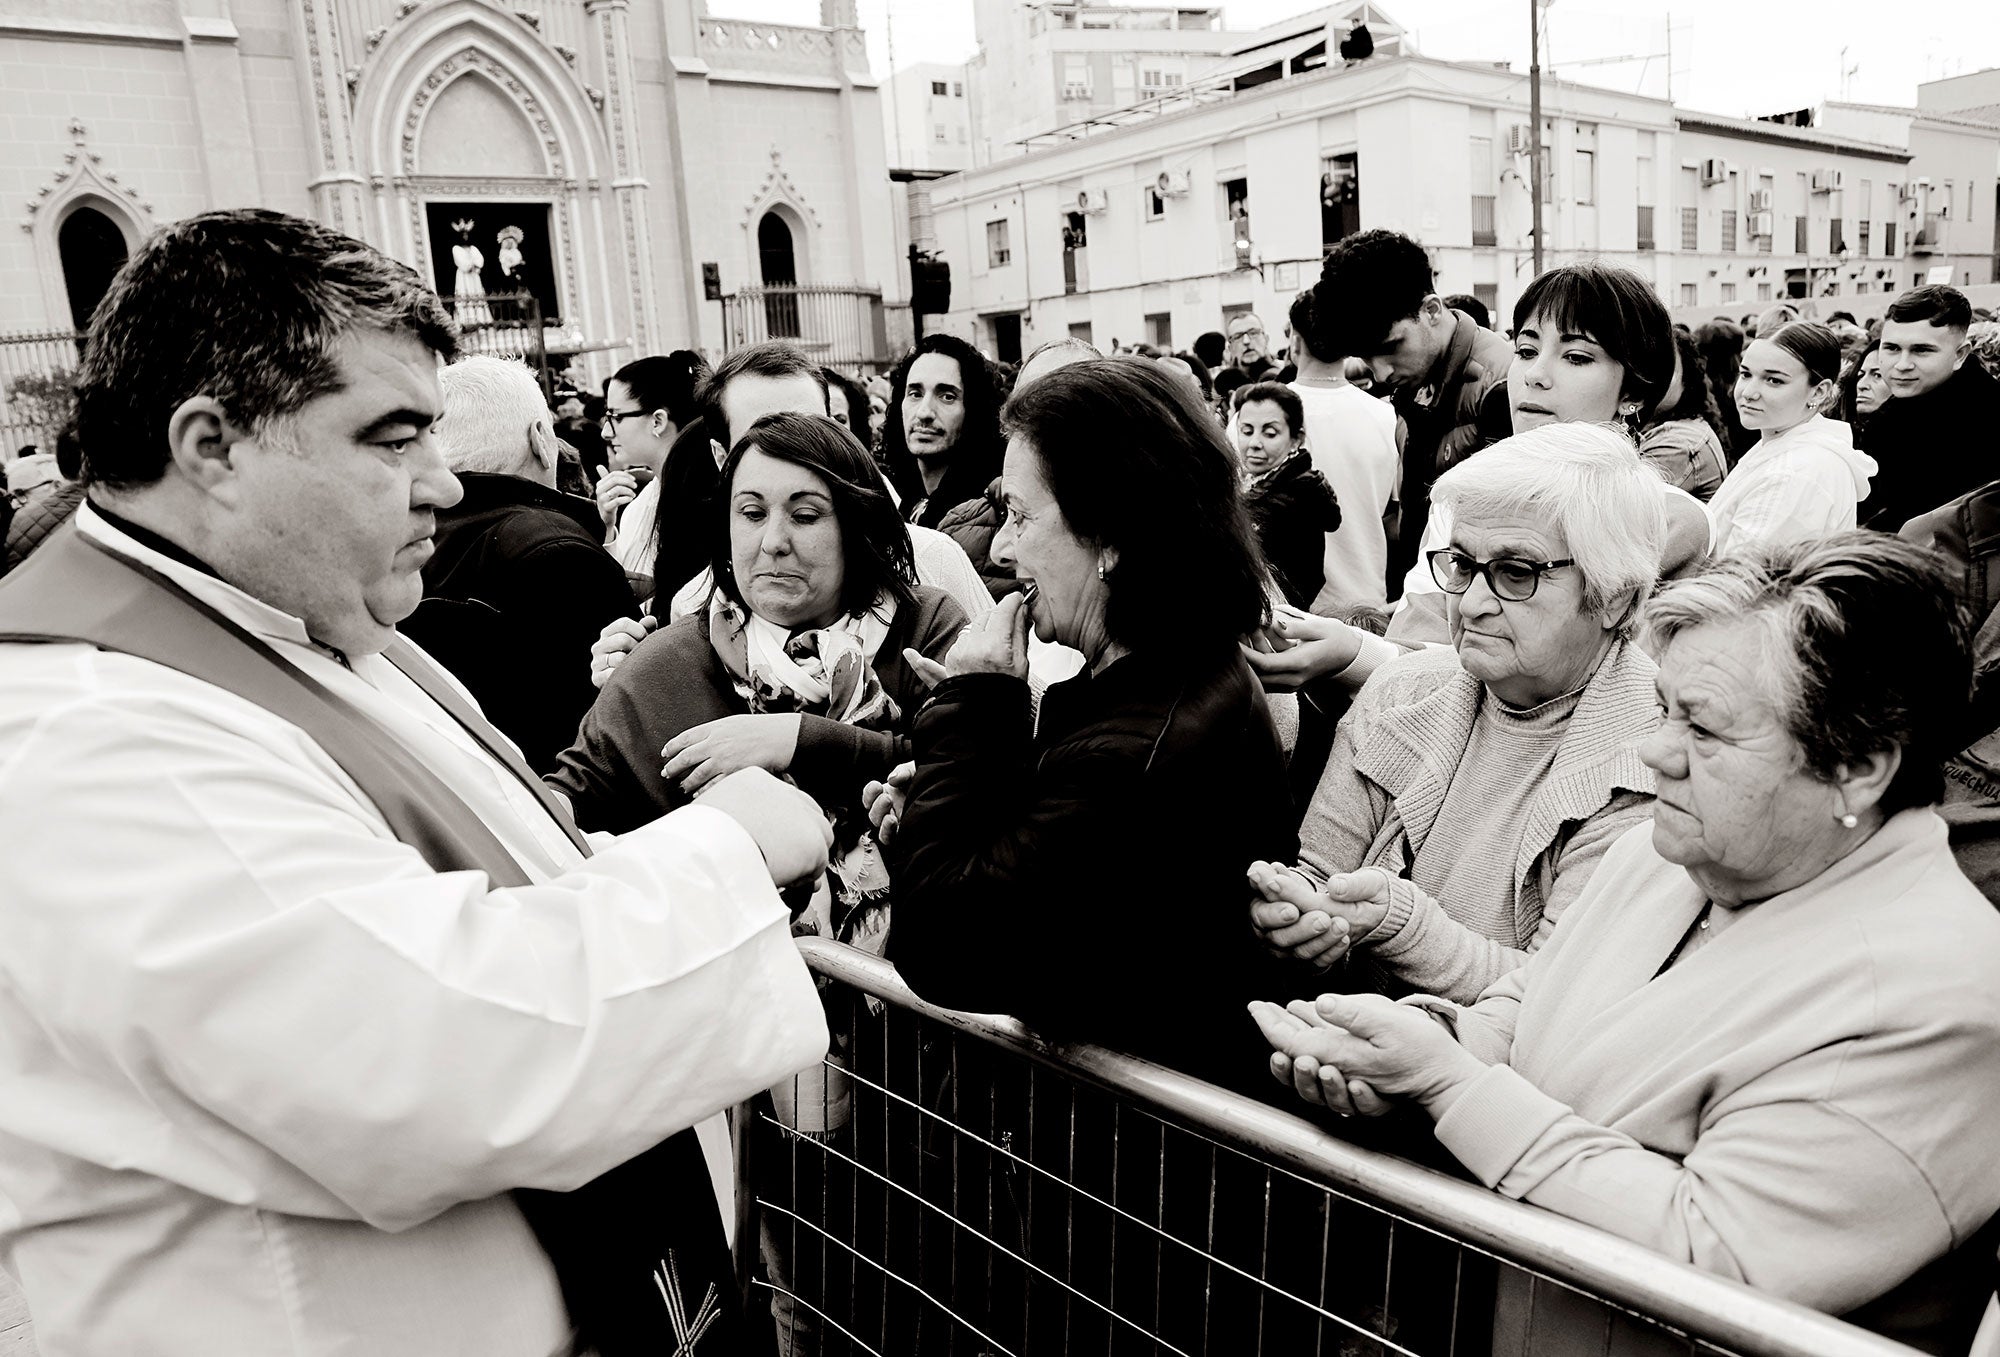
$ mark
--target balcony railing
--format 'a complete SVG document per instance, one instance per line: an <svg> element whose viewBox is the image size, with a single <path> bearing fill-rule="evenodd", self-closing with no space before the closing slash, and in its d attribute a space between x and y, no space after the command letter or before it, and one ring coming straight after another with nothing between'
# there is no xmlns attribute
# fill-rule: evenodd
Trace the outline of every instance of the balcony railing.
<svg viewBox="0 0 2000 1357"><path fill-rule="evenodd" d="M776 284L744 288L722 299L725 351L775 339L796 344L821 364L860 374L890 367L883 302L879 290L855 285L821 284Z"/></svg>
<svg viewBox="0 0 2000 1357"><path fill-rule="evenodd" d="M1910 253L1934 253L1942 250L1944 246L1945 222L1939 214L1926 214L1910 237Z"/></svg>

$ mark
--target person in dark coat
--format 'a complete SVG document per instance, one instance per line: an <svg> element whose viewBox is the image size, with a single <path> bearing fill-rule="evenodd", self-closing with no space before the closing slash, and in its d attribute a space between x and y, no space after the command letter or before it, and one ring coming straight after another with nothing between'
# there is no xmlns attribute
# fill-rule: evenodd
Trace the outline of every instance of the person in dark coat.
<svg viewBox="0 0 2000 1357"><path fill-rule="evenodd" d="M1241 469L1244 502L1265 559L1288 605L1308 611L1324 583L1326 536L1340 527L1341 511L1337 498L1303 445L1303 404L1294 389L1272 381L1239 388L1232 426Z"/></svg>
<svg viewBox="0 0 2000 1357"><path fill-rule="evenodd" d="M1239 923L1249 863L1269 847L1296 843L1283 757L1259 686L1237 644L1267 616L1264 575L1222 431L1185 382L1151 364L1110 358L1067 365L1035 381L1011 400L1003 489L1008 516L994 542L994 558L1026 586L968 631L942 662L919 665L938 682L916 720L914 769L876 791L872 812L886 829L897 912L887 954L920 997L953 1008L1015 1014L1048 1040L1097 1042L1262 1095L1232 1059L1259 1056L1246 1002L1269 964ZM1071 1313L1016 1258L1087 1288L1114 1286L1126 1313L1154 1315L1166 1341L1193 1351L1204 1321L1227 1333L1257 1324L1256 1288L1217 1267L1212 1291L1188 1260L1119 1249L1106 1230L1037 1188L1033 1206L1016 1210L1012 1165L957 1142L958 1191L978 1196L988 1170L1004 1203L992 1230L1014 1257L958 1250L957 1267L928 1258L927 1282L1001 1346L1023 1352L1113 1350L1101 1316ZM1131 1191L1186 1237L1208 1237L1231 1266L1258 1267L1261 1217L1232 1185L1214 1216L1206 1173L1166 1173L1155 1165ZM952 1060L952 1106L979 1108L979 1128L1033 1162L1063 1173L1068 1118L1035 1115L1002 1071L961 1050ZM1085 655L1085 671L1047 689L1033 720L1026 659L1030 631ZM1079 1190L1109 1196L1108 1164L1069 1168ZM1081 1143L1109 1143L1110 1126L1087 1125Z"/></svg>
<svg viewBox="0 0 2000 1357"><path fill-rule="evenodd" d="M1263 963L1238 923L1247 867L1264 845L1293 842L1282 755L1261 692L1236 643L1265 619L1264 577L1222 432L1181 383L1151 365L1098 359L1060 368L1012 400L1004 491L1009 516L995 540L996 559L1027 587L963 637L943 663L918 666L939 681L914 728L915 766L902 793L882 788L875 810L897 822L889 847L900 912L890 954L917 993L947 1006L1016 1014L1048 1035L1115 1045L1201 1074L1230 1076L1228 1052L1256 1048L1242 989ZM1040 638L1082 651L1087 671L1044 692L1038 726L1031 722L1025 657L1030 626Z"/></svg>
<svg viewBox="0 0 2000 1357"><path fill-rule="evenodd" d="M1858 445L1879 464L1872 490L1858 511L1861 525L1895 533L1911 520L1977 489L1993 478L1995 429L2000 427L2000 384L1970 357L1971 306L1965 295L1952 287L1932 285L1913 289L1891 302L1884 319L1878 346L1890 398L1867 420Z"/></svg>
<svg viewBox="0 0 2000 1357"><path fill-rule="evenodd" d="M455 506L439 512L433 554L423 567L424 600L400 628L456 676L479 702L488 719L518 745L530 767L544 774L574 738L579 720L594 698L585 655L603 625L637 607L621 566L601 546L602 521L593 502L554 489L557 447L534 375L517 363L484 356L467 358L439 372L446 405L436 436L465 493Z"/></svg>

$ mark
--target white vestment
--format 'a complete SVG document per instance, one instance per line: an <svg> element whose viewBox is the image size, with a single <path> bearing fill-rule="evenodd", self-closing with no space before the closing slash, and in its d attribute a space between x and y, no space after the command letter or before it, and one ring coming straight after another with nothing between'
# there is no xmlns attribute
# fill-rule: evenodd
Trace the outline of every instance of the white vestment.
<svg viewBox="0 0 2000 1357"><path fill-rule="evenodd" d="M84 506L79 530L167 575L378 722L461 798L517 858L532 885L491 891L482 872L437 873L400 841L330 757L292 725L231 694L152 662L75 644L0 644L0 1264L22 1282L44 1357L110 1354L547 1357L569 1329L552 1269L507 1192L518 1186L571 1189L820 1058L828 1040L822 1010L755 842L726 814L691 806L581 856L539 803L423 692L380 656L353 656L351 669L311 645L299 620L136 542Z"/></svg>

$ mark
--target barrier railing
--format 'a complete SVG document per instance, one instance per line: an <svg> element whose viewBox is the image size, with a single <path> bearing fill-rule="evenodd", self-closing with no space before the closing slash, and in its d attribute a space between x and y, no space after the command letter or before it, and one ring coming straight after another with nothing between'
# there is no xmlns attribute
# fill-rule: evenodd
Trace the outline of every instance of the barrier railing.
<svg viewBox="0 0 2000 1357"><path fill-rule="evenodd" d="M885 961L837 944L809 938L800 945L822 984L836 1041L831 1058L772 1101L750 1129L745 1174L762 1220L756 1297L773 1300L782 1353L897 1354L1448 1354L1571 1355L1733 1354L1737 1357L1909 1357L1914 1350L1424 1167L1332 1137L1306 1120L1149 1063L1094 1047L1045 1043L1013 1020L945 1011L915 998Z"/></svg>

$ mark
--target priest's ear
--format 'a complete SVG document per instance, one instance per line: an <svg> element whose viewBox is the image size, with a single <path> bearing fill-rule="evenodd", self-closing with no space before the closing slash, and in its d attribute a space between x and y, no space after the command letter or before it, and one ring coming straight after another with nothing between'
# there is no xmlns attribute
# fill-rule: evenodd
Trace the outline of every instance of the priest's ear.
<svg viewBox="0 0 2000 1357"><path fill-rule="evenodd" d="M170 471L200 490L208 493L235 475L233 455L236 444L244 440L247 434L230 420L217 400L203 394L186 398L169 416L167 431Z"/></svg>

